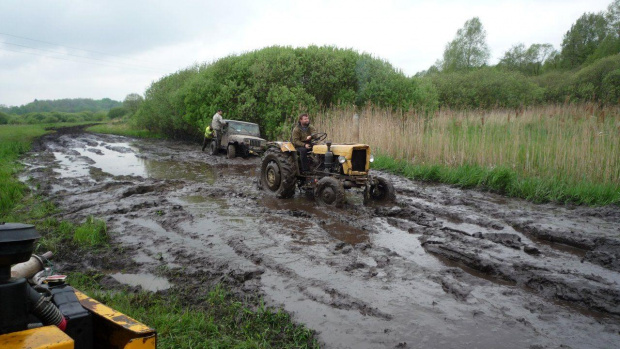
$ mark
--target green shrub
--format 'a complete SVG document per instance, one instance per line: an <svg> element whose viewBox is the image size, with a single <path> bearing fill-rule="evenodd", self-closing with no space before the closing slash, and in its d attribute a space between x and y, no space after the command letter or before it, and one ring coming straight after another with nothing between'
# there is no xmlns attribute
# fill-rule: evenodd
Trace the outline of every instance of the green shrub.
<svg viewBox="0 0 620 349"><path fill-rule="evenodd" d="M605 78L614 72L620 69L620 54L616 54L616 55L604 58L595 62L592 64L583 68L576 73L574 77L573 86L574 100L585 101L597 100L609 92L609 87L614 88L618 86L606 86ZM613 82L613 74L608 81Z"/></svg>
<svg viewBox="0 0 620 349"><path fill-rule="evenodd" d="M378 106L399 109L433 109L437 106L434 87L417 79L407 77L387 62L349 49L311 46L306 48L295 48L274 46L236 56L228 56L208 65L194 66L167 76L154 83L147 89L144 100L135 116L138 126L176 138L200 138L202 131L217 109L224 109L224 117L258 123L265 135L273 136L279 133L282 124L302 112L313 112L339 104L356 104L360 106L370 102Z"/></svg>
<svg viewBox="0 0 620 349"><path fill-rule="evenodd" d="M503 107L515 108L525 105L537 104L543 100L544 90L537 85L530 79L518 72L505 71L493 68L482 68L474 70L429 75L429 77L437 89L440 105L448 106L454 108L480 108Z"/></svg>
<svg viewBox="0 0 620 349"><path fill-rule="evenodd" d="M110 120L120 118L127 114L128 111L125 108L121 107L116 107L109 110L107 115Z"/></svg>

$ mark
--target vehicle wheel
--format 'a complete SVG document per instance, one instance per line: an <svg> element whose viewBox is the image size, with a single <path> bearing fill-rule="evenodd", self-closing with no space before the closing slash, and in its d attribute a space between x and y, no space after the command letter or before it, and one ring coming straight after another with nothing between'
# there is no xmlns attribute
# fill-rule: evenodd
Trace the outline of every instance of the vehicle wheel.
<svg viewBox="0 0 620 349"><path fill-rule="evenodd" d="M232 159L236 157L236 148L234 144L229 144L227 150L227 155L228 159Z"/></svg>
<svg viewBox="0 0 620 349"><path fill-rule="evenodd" d="M315 199L319 204L327 206L337 207L341 207L344 203L345 199L345 195L344 188L341 182L336 179L332 177L324 177L317 182L314 193Z"/></svg>
<svg viewBox="0 0 620 349"><path fill-rule="evenodd" d="M210 144L210 154L213 155L217 155L218 153L217 145L215 140L212 140Z"/></svg>
<svg viewBox="0 0 620 349"><path fill-rule="evenodd" d="M395 201L395 191L392 183L381 177L375 177L376 183L370 187L369 193L365 193L365 197L372 201L383 202L391 202Z"/></svg>
<svg viewBox="0 0 620 349"><path fill-rule="evenodd" d="M295 192L295 186L296 180L294 162L292 154L283 152L278 149L270 149L266 151L261 163L260 182L260 186L267 191L272 193L279 198L289 198L293 196Z"/></svg>

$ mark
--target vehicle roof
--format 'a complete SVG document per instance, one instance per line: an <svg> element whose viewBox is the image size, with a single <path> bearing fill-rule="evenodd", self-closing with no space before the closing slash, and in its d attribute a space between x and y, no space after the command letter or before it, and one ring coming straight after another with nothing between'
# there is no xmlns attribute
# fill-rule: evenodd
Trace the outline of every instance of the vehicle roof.
<svg viewBox="0 0 620 349"><path fill-rule="evenodd" d="M253 125L257 125L259 124L243 121L228 119L223 120L226 122L234 122Z"/></svg>

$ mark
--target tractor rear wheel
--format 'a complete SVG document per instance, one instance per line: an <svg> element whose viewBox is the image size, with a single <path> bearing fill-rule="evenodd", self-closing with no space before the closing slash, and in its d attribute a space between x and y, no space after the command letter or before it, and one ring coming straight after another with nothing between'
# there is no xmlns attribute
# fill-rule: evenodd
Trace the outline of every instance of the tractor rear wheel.
<svg viewBox="0 0 620 349"><path fill-rule="evenodd" d="M325 177L320 179L316 185L314 193L315 199L318 203L325 206L340 207L344 204L345 200L345 196L344 187L341 182L336 179L332 177Z"/></svg>
<svg viewBox="0 0 620 349"><path fill-rule="evenodd" d="M393 186L391 182L382 177L375 177L375 184L370 186L370 189L368 193L364 193L364 197L370 200L380 202L391 202L395 201L395 191Z"/></svg>
<svg viewBox="0 0 620 349"><path fill-rule="evenodd" d="M280 151L279 149L270 149L266 151L261 163L260 182L261 187L269 192L273 193L277 198L289 198L293 196L295 192L295 186L296 180L294 162L292 154Z"/></svg>

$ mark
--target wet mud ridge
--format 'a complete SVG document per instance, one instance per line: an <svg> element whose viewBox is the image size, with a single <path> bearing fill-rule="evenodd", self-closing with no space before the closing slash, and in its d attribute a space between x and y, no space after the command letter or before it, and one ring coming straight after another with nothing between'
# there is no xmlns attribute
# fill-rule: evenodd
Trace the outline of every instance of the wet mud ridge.
<svg viewBox="0 0 620 349"><path fill-rule="evenodd" d="M172 286L198 302L207 285L223 283L242 296L263 296L269 305L284 307L295 319L316 331L325 348L619 348L620 342L620 207L591 208L536 205L487 193L460 190L446 186L429 186L385 174L397 187L397 203L387 206L363 206L361 192L348 192L344 209L324 209L300 192L291 200L278 200L257 189L256 181L259 159L227 159L200 152L199 145L157 140L141 140L77 132L44 136L27 159L23 177L55 201L62 210L62 218L81 221L90 215L106 220L113 242L112 251L87 257L78 265L76 256L66 256L65 268L95 268L110 275L110 281L126 283L161 292Z"/></svg>

